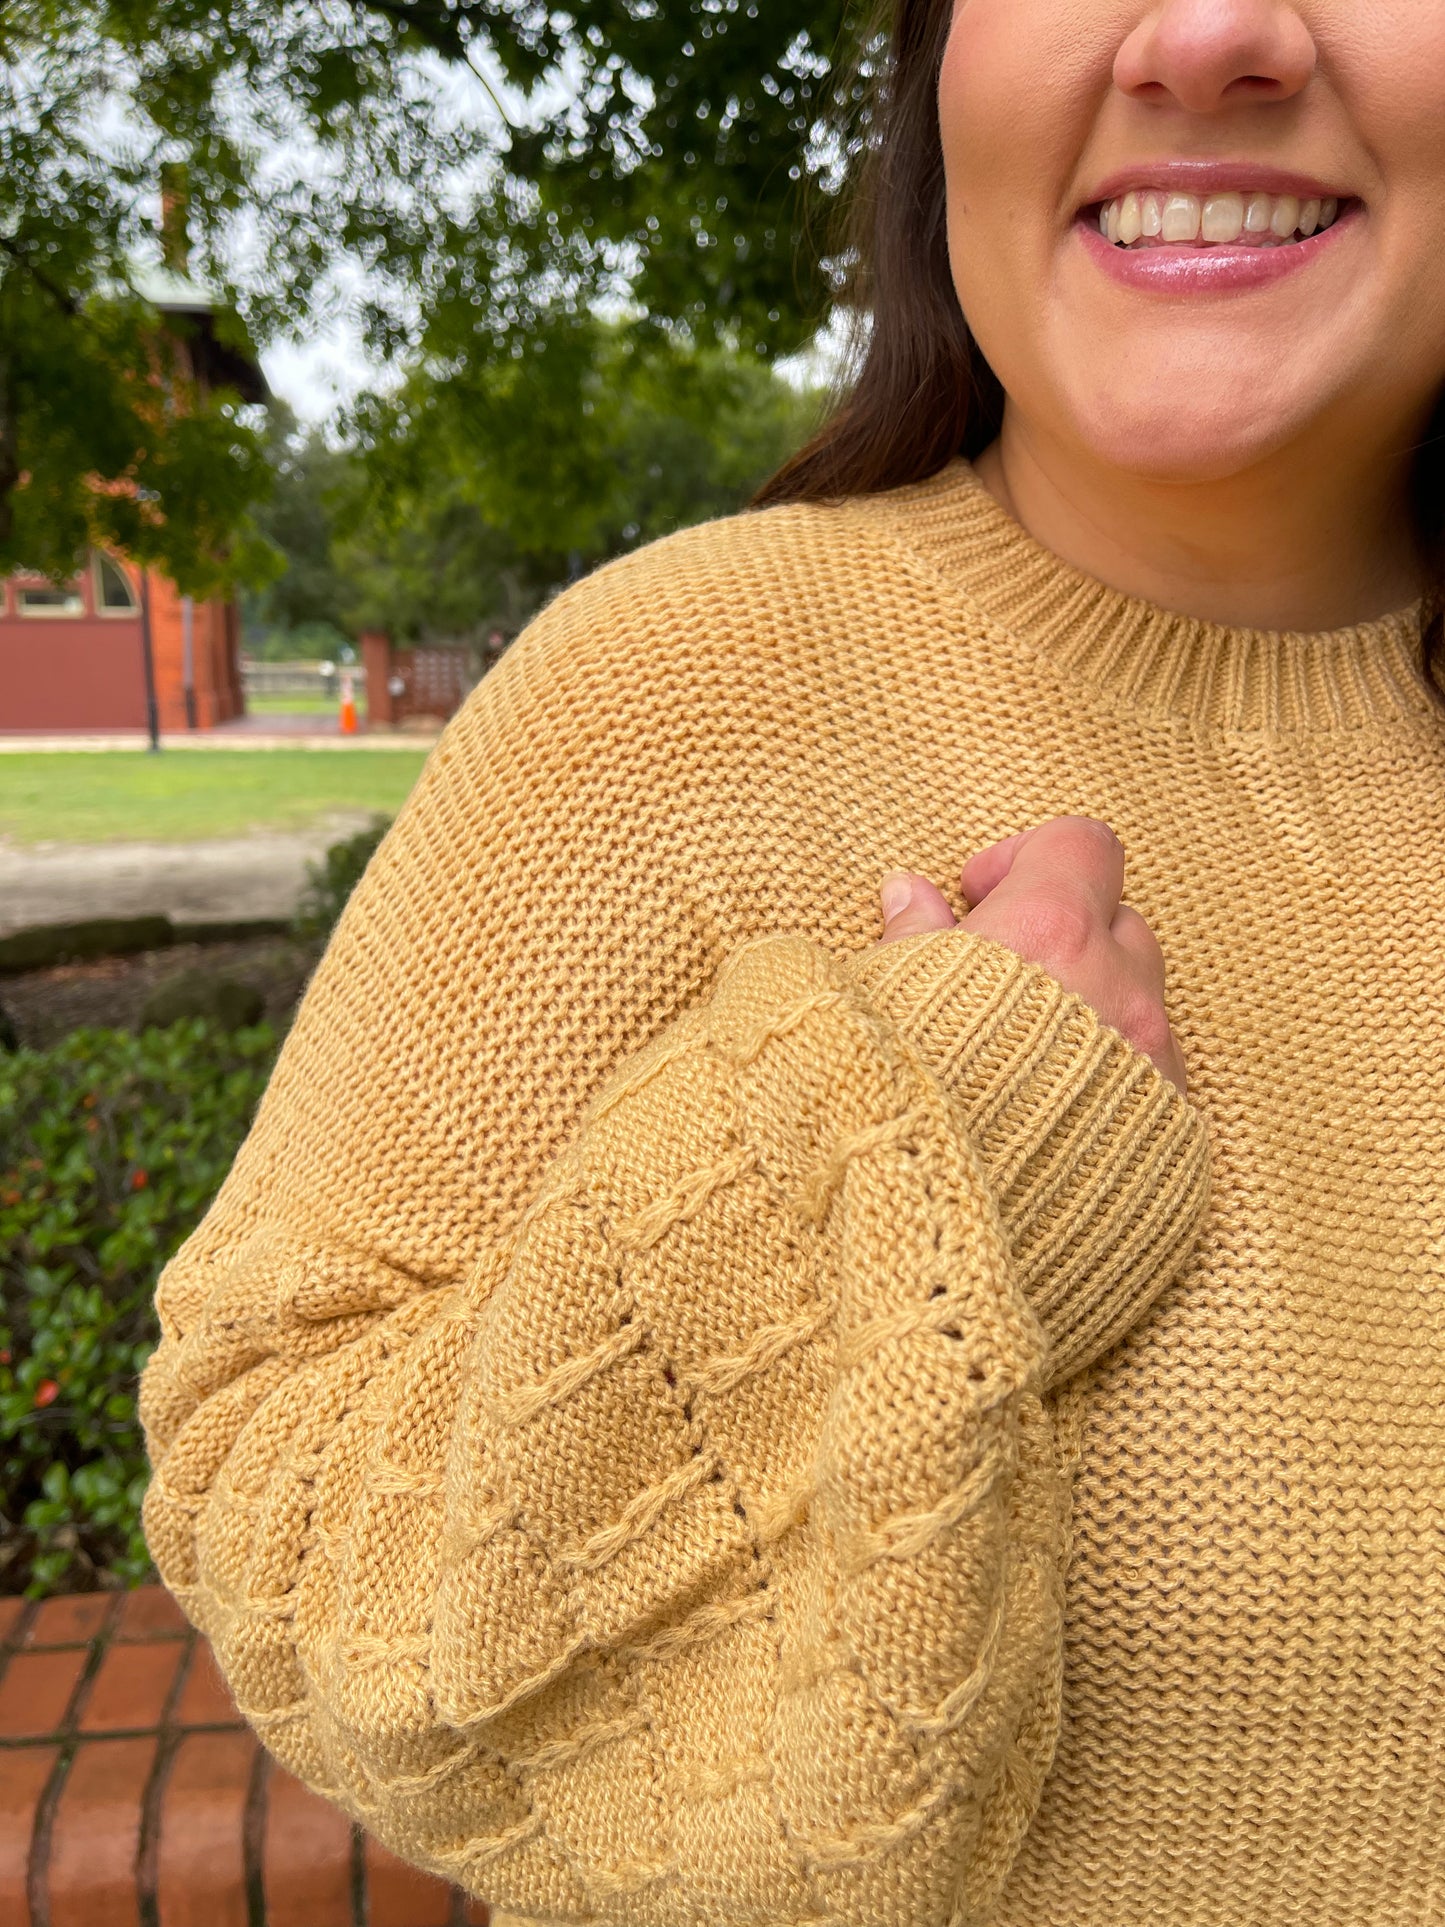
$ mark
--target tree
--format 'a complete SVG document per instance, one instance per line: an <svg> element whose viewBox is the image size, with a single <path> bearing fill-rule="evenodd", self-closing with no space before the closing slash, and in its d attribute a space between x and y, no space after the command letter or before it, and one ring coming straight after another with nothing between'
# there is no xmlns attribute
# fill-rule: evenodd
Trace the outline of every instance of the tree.
<svg viewBox="0 0 1445 1927"><path fill-rule="evenodd" d="M612 299L657 326L771 355L798 347L824 315L833 284L802 199L809 181L831 195L859 142L860 93L850 74L854 7L841 0L572 0L564 13L530 0L166 0L11 0L0 12L0 568L27 562L61 574L97 538L155 557L192 590L206 571L253 568L263 551L242 538L265 481L255 423L224 394L204 404L171 379L169 407L157 406L155 313L134 291L136 259L155 255L156 187L163 163L188 166L196 268L234 315L237 342L318 324L342 298L335 273L346 264L362 276L365 343L374 355L502 363L517 336L548 332Z"/></svg>
<svg viewBox="0 0 1445 1927"><path fill-rule="evenodd" d="M231 394L203 392L186 368L183 341L167 333L145 301L105 287L74 228L85 216L82 196L63 209L14 221L0 243L0 575L21 565L61 579L72 574L89 546L119 549L142 561L160 563L186 592L203 594L239 573L262 574L271 559L247 528L248 511L270 486L261 441ZM5 131L0 127L0 179L8 172Z"/></svg>
<svg viewBox="0 0 1445 1927"><path fill-rule="evenodd" d="M235 566L256 566L260 554L243 540L246 510L266 490L268 480L256 428L238 410L234 393L204 393L187 347L185 324L163 327L159 311L132 286L128 208L144 185L141 165L121 148L103 158L94 148L94 124L107 92L102 49L83 46L61 7L23 5L0 13L0 569L24 565L61 577L71 573L90 544L122 548L141 561L161 561L184 589L203 593ZM247 345L234 317L220 317L220 334L233 348Z"/></svg>
<svg viewBox="0 0 1445 1927"><path fill-rule="evenodd" d="M273 479L270 496L255 512L259 532L275 547L285 566L276 578L242 594L243 635L247 651L267 656L322 658L332 656L346 639L343 623L347 586L339 571L332 538L336 501L354 488L355 457L349 450L331 447L320 433L303 434L290 407L280 400L272 402L266 432L267 456Z"/></svg>
<svg viewBox="0 0 1445 1927"><path fill-rule="evenodd" d="M768 355L801 347L822 322L839 283L830 250L828 212L866 135L870 81L883 51L872 5L845 0L576 0L556 12L531 0L420 0L390 8L443 56L482 68L492 60L527 102L510 124L487 224L438 281L433 307L442 316L450 303L493 306L505 321L552 306L560 288L583 300L599 291L629 294L647 314L698 330L719 331Z"/></svg>
<svg viewBox="0 0 1445 1927"><path fill-rule="evenodd" d="M607 323L587 313L515 337L509 354L482 360L422 361L395 396L365 398L350 418L377 497L418 495L439 472L465 474L469 491L492 523L527 553L595 558L709 515L733 509L798 442L817 410L817 396L804 395L739 351L662 333L641 322Z"/></svg>
<svg viewBox="0 0 1445 1927"><path fill-rule="evenodd" d="M356 414L357 446L334 451L317 435L280 437L277 489L262 524L287 554L288 573L249 606L252 625L293 631L324 623L349 632L380 626L400 640L480 641L495 627L512 635L560 582L603 559L697 521L734 511L809 431L822 398L799 391L755 358L723 348L687 346L644 328L586 317L529 343L523 355L443 372L419 365L392 398L371 397Z"/></svg>

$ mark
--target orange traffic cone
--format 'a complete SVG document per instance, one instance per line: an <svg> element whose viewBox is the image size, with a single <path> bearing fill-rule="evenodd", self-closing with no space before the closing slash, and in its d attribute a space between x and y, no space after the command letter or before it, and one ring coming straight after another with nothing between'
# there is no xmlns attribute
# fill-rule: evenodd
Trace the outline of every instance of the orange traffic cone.
<svg viewBox="0 0 1445 1927"><path fill-rule="evenodd" d="M355 734L358 730L358 720L355 700L353 679L351 673L343 670L340 685L340 701L339 722L340 732L344 734Z"/></svg>

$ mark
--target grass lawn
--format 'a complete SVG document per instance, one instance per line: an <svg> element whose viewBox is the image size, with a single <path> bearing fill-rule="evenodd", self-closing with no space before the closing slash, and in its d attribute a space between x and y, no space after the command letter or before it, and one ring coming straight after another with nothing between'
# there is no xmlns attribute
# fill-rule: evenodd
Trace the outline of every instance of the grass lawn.
<svg viewBox="0 0 1445 1927"><path fill-rule="evenodd" d="M335 811L368 811L393 815L411 790L425 760L425 749L368 751L358 748L335 751L295 749L228 751L7 753L0 756L0 836L18 843L196 839L243 834L254 828L301 829Z"/></svg>
<svg viewBox="0 0 1445 1927"><path fill-rule="evenodd" d="M339 695L299 693L301 694L261 695L248 694L246 701L247 713L253 715L326 715L338 718L340 708ZM366 714L365 698L357 691L357 706L359 717Z"/></svg>

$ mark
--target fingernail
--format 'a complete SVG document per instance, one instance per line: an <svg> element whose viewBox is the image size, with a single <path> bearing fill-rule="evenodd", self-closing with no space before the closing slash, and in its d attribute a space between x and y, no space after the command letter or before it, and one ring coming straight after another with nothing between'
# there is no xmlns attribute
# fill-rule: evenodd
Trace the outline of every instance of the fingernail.
<svg viewBox="0 0 1445 1927"><path fill-rule="evenodd" d="M908 908L913 894L913 881L908 873L896 872L884 877L880 887L880 892L885 922L890 921Z"/></svg>

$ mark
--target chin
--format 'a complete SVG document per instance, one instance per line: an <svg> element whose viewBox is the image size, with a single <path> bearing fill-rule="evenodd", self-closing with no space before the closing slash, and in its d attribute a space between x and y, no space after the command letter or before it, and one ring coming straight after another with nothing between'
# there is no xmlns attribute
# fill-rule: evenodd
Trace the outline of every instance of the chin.
<svg viewBox="0 0 1445 1927"><path fill-rule="evenodd" d="M1120 408L1115 399L1080 398L1070 410L1078 439L1098 463L1158 482L1205 483L1223 480L1247 470L1298 436L1302 424L1273 411L1241 410L1237 390L1213 405L1200 396L1185 405L1150 405L1146 399Z"/></svg>

